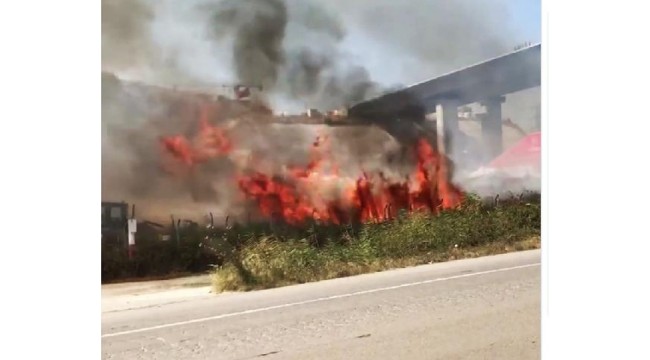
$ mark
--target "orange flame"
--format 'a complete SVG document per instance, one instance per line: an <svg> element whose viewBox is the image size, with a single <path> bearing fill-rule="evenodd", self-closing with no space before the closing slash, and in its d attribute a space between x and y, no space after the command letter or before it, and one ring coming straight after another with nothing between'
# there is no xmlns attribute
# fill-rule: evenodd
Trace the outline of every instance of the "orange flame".
<svg viewBox="0 0 650 360"><path fill-rule="evenodd" d="M355 222L384 221L396 217L399 210L436 212L458 206L463 198L462 192L449 181L449 172L447 160L438 154L427 140L421 138L414 147L417 164L411 176L402 182L392 182L381 173L372 176L364 172L356 181L340 177L338 168L329 155L329 137L318 136L312 146L310 160L305 166L291 165L283 176L266 174L255 169L242 169L235 179L236 185L243 195L254 203L262 216L294 225L299 225L311 219L336 224ZM199 131L193 142L180 135L162 138L163 150L186 166L193 167L210 159L228 154L235 148L224 130L210 124L208 109L203 109L201 113ZM340 185L333 199L325 199L321 187L330 180ZM329 169L324 169L324 165L329 165Z"/></svg>
<svg viewBox="0 0 650 360"><path fill-rule="evenodd" d="M234 146L223 129L214 126L209 122L211 108L207 106L202 106L199 121L199 132L194 142L190 143L186 138L180 135L161 138L163 148L173 156L181 161L185 164L191 166L204 162L212 158L230 153Z"/></svg>

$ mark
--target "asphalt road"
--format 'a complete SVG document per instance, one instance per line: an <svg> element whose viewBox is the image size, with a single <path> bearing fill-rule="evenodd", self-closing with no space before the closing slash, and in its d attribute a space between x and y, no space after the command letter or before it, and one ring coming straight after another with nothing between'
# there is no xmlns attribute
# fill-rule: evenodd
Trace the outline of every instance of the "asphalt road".
<svg viewBox="0 0 650 360"><path fill-rule="evenodd" d="M103 302L102 325L102 359L461 359L540 359L540 250L523 252L443 263L248 293L209 294L206 288L181 290L153 295L137 303L124 302L109 307L110 301Z"/></svg>

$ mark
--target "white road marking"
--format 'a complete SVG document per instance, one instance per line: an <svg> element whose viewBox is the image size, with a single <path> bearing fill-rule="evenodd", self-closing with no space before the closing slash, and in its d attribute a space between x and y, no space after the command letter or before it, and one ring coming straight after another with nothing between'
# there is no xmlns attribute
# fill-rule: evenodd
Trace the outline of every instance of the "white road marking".
<svg viewBox="0 0 650 360"><path fill-rule="evenodd" d="M190 324L205 322L220 319L273 310L338 299L380 292L426 284L488 274L508 271L542 265L540 263L539 263L489 270L480 272L457 275L453 276L408 283L392 286L367 290L344 294L330 296L297 302L271 306L224 314L214 316L195 319L171 323L107 334L103 334L101 338L107 338L162 329Z"/></svg>

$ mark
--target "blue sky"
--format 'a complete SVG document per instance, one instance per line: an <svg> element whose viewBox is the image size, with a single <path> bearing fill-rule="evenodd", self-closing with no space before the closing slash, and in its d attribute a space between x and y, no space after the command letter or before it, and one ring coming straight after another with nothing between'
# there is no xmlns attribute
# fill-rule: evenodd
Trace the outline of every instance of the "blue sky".
<svg viewBox="0 0 650 360"><path fill-rule="evenodd" d="M541 42L541 4L540 0L508 0L511 13L511 18L515 26L521 33L522 41Z"/></svg>

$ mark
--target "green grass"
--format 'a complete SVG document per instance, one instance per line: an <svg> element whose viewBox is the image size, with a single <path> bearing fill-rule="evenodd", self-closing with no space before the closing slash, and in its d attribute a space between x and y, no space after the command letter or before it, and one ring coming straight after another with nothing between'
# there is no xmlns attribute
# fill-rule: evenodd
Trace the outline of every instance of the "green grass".
<svg viewBox="0 0 650 360"><path fill-rule="evenodd" d="M447 211L437 215L423 214L404 215L394 220L376 224L337 226L312 224L305 228L273 227L266 225L238 227L214 235L213 250L221 255L224 261L216 270L213 277L213 285L216 291L250 290L296 284L441 261L538 248L540 244L540 204L538 194L524 199L513 198L502 202L497 206L482 202L472 197L468 198L459 209Z"/></svg>
<svg viewBox="0 0 650 360"><path fill-rule="evenodd" d="M217 291L246 290L272 287L301 283L441 261L529 249L539 247L540 221L540 203L538 194L530 194L527 198L512 198L500 201L499 205L488 204L470 196L458 210L446 211L436 216L425 214L404 214L397 219L382 223L335 225L313 223L298 227L266 223L252 224L236 224L227 229L209 229L197 224L180 230L178 241L160 241L154 234L137 233L138 250L135 259L128 260L124 246L102 243L102 282L172 278L183 275L211 272L213 285Z"/></svg>

